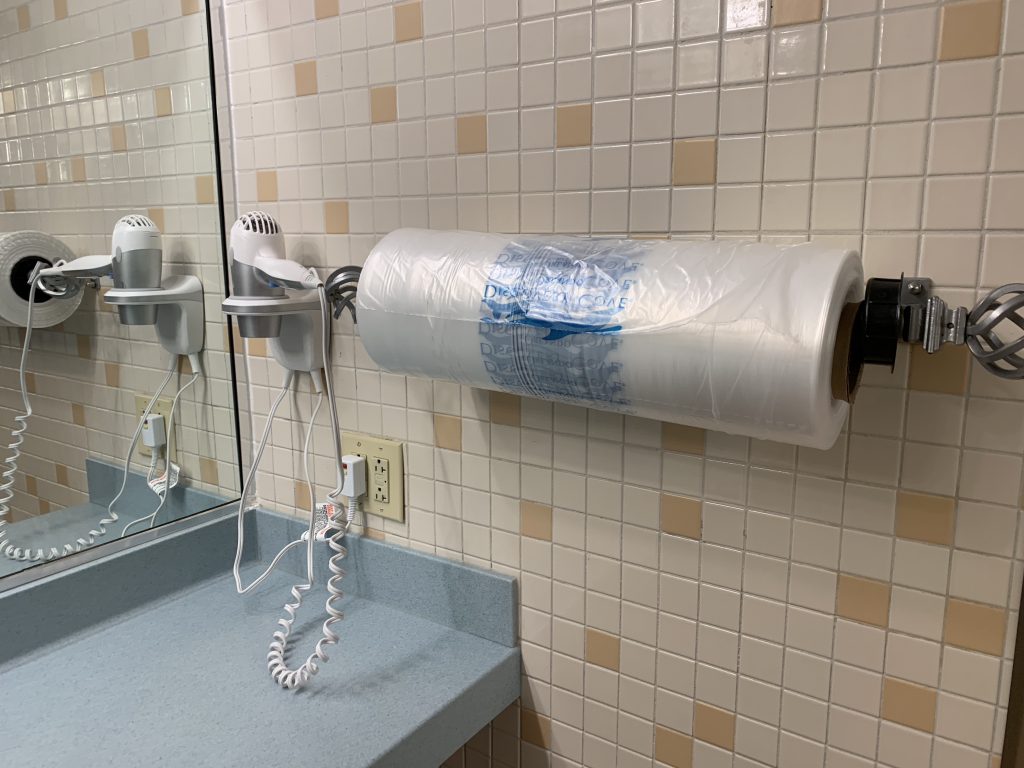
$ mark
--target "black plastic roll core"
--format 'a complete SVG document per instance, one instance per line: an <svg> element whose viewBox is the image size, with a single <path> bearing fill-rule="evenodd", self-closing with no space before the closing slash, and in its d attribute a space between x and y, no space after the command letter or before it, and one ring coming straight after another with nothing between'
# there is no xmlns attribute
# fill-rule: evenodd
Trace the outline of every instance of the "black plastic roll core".
<svg viewBox="0 0 1024 768"><path fill-rule="evenodd" d="M863 328L861 348L863 363L894 367L901 334L901 313L899 301L903 279L873 278L867 282L863 303Z"/></svg>
<svg viewBox="0 0 1024 768"><path fill-rule="evenodd" d="M44 257L32 255L23 257L14 264L9 277L12 288L17 296L27 302L30 294L30 281L31 275L37 264L41 263L48 267L53 266L52 262ZM35 305L49 301L52 297L43 291L37 288L34 300Z"/></svg>

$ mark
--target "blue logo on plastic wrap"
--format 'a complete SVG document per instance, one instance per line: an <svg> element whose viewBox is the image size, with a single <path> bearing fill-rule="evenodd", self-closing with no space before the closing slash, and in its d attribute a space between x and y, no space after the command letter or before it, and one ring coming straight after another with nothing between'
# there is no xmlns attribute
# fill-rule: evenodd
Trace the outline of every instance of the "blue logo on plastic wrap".
<svg viewBox="0 0 1024 768"><path fill-rule="evenodd" d="M564 241L527 241L510 243L493 263L482 297L481 352L489 376L496 386L523 394L572 401L600 402L606 406L628 406L621 377L621 363L611 359L620 342L617 316L632 304L636 270L643 246L622 241L596 240L568 240Z"/></svg>

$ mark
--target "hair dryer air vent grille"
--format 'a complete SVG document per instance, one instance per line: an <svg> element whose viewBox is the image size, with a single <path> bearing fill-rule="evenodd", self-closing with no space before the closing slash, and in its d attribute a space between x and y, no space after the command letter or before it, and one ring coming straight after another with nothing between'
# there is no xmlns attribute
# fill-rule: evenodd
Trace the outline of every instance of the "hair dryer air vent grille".
<svg viewBox="0 0 1024 768"><path fill-rule="evenodd" d="M280 231L278 224L274 218L268 214L262 211L253 211L244 214L238 219L238 223L246 231L261 234L278 234Z"/></svg>
<svg viewBox="0 0 1024 768"><path fill-rule="evenodd" d="M148 217L136 214L132 214L123 217L118 223L131 228L156 228L155 223L150 219Z"/></svg>

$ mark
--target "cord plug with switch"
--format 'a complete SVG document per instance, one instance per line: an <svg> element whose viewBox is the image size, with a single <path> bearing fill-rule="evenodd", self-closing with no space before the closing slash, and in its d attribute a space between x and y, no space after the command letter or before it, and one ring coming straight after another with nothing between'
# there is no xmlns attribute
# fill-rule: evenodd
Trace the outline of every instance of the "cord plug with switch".
<svg viewBox="0 0 1024 768"><path fill-rule="evenodd" d="M349 502L346 514L346 522L350 524L354 518L359 504L359 499L367 493L367 466L365 457L352 454L342 455L342 466L345 474L340 494L349 498Z"/></svg>
<svg viewBox="0 0 1024 768"><path fill-rule="evenodd" d="M167 441L165 420L161 414L149 414L143 423L142 433L143 443L150 448L161 448L165 446Z"/></svg>

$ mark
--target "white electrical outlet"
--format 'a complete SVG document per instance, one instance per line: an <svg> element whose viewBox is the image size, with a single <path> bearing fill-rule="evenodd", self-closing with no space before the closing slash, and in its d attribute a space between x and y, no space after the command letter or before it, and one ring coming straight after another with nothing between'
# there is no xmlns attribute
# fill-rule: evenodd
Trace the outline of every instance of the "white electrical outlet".
<svg viewBox="0 0 1024 768"><path fill-rule="evenodd" d="M170 428L170 416L173 399L169 397L160 397L150 413L163 416L165 428ZM135 408L136 424L141 417L152 396L135 393ZM140 440L138 446L137 453L142 456L148 457L152 455L152 449ZM173 450L171 437L168 433L167 437L168 445L164 448ZM173 460L174 456L168 456L169 460Z"/></svg>
<svg viewBox="0 0 1024 768"><path fill-rule="evenodd" d="M363 502L364 511L401 522L405 521L404 493L403 445L399 442L358 433L342 432L342 454L353 454L365 457L367 461L367 492Z"/></svg>

